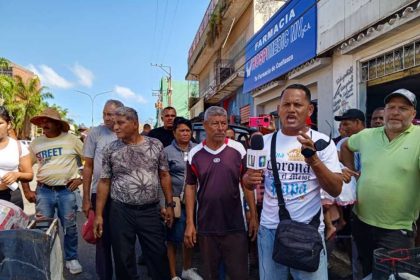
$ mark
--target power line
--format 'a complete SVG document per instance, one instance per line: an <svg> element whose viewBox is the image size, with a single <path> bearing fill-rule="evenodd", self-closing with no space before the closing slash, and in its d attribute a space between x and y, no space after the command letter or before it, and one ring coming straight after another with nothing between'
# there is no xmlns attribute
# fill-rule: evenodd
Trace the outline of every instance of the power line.
<svg viewBox="0 0 420 280"><path fill-rule="evenodd" d="M180 0L177 0L174 12L172 18L171 23L169 27L169 33L167 37L167 44L165 44L165 46L163 54L162 60L163 62L166 57L166 54L169 46L171 42L171 39L173 31L175 18L176 18L179 1Z"/></svg>
<svg viewBox="0 0 420 280"><path fill-rule="evenodd" d="M164 13L162 21L162 29L160 33L160 37L157 48L158 52L156 56L158 59L160 56L161 47L164 36L165 27L167 12L168 4L168 0L166 0L164 9Z"/></svg>
<svg viewBox="0 0 420 280"><path fill-rule="evenodd" d="M156 34L158 18L159 6L159 0L156 0L155 20L154 22L153 33L152 47L151 54L151 58L156 56L154 56L154 55L157 48L155 47L156 41Z"/></svg>

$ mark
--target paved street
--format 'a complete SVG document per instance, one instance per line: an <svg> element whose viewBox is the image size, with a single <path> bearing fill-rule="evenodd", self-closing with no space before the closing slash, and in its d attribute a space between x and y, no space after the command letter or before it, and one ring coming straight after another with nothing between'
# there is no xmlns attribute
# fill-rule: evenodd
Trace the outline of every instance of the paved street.
<svg viewBox="0 0 420 280"><path fill-rule="evenodd" d="M80 262L83 267L83 272L78 275L72 275L68 273L67 269L63 268L65 279L73 280L79 280L96 279L95 268L95 250L94 246L85 242L79 234L79 258ZM338 253L334 252L330 258L330 267L329 272L331 280L351 280L351 272L349 262L343 254L339 252ZM29 215L35 215L35 204L29 203L23 196L24 202L24 211ZM193 267L197 267L202 272L202 265L199 254L199 250L195 249L193 257ZM250 280L254 280L258 279L258 272L256 264L250 266ZM141 278L147 280L152 278L147 276L147 267L138 265L138 268L140 272ZM82 213L78 211L77 219L79 231L86 219ZM177 262L178 264L177 271L181 272L182 257L180 253L181 249L178 247ZM31 183L31 188L35 189L36 186L35 179ZM60 239L63 240L62 235L62 231L60 231ZM35 175L36 173L36 166L34 166Z"/></svg>

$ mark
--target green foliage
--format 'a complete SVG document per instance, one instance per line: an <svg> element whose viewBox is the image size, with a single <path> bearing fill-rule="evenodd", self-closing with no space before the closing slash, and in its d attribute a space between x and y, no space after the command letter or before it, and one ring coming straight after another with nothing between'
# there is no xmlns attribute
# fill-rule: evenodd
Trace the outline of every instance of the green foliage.
<svg viewBox="0 0 420 280"><path fill-rule="evenodd" d="M52 93L48 92L45 87L41 87L39 78L35 77L25 82L20 76L8 77L0 74L0 91L2 94L4 101L4 105L10 112L14 119L13 121L14 127L19 138L23 139L29 137L30 131L30 119L41 112L45 107L45 99L53 98Z"/></svg>
<svg viewBox="0 0 420 280"><path fill-rule="evenodd" d="M212 46L217 38L219 37L222 31L223 25L223 17L224 13L228 6L228 4L226 0L223 0L219 1L213 12L210 16L208 26L209 24L209 29L207 33L207 45Z"/></svg>
<svg viewBox="0 0 420 280"><path fill-rule="evenodd" d="M56 104L48 105L48 103L47 102L48 107L51 107L57 110L59 113L61 117L61 118L65 120L71 124L76 125L74 120L68 117L69 110L66 108L61 107L61 106ZM78 128L77 126L76 129Z"/></svg>
<svg viewBox="0 0 420 280"><path fill-rule="evenodd" d="M4 69L5 68L9 68L10 63L9 62L8 60L2 57L0 57L0 68Z"/></svg>

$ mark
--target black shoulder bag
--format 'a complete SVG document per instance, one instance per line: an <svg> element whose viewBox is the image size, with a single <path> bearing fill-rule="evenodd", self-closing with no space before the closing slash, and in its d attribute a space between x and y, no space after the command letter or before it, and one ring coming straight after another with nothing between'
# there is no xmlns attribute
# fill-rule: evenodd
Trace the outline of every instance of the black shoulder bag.
<svg viewBox="0 0 420 280"><path fill-rule="evenodd" d="M309 224L298 222L292 220L288 211L285 206L285 202L283 196L275 157L276 141L277 131L273 135L271 143L271 163L275 186L278 200L280 221L276 231L272 258L275 262L292 268L309 272L314 272L319 268L320 253L323 248L323 242L320 233L318 232L320 213L321 210L313 217Z"/></svg>

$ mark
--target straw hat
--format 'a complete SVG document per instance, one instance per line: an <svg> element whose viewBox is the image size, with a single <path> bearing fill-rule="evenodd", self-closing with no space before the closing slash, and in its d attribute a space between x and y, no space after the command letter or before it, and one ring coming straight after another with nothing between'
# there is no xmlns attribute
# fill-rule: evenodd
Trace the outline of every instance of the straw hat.
<svg viewBox="0 0 420 280"><path fill-rule="evenodd" d="M49 119L60 122L62 125L62 131L66 132L69 131L70 127L68 123L64 120L61 117L58 111L52 108L49 108L49 107L45 109L41 114L30 119L30 122L35 125L40 126L42 119L48 118Z"/></svg>

